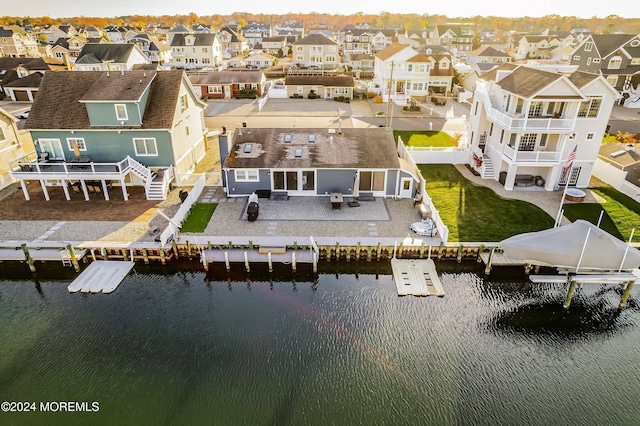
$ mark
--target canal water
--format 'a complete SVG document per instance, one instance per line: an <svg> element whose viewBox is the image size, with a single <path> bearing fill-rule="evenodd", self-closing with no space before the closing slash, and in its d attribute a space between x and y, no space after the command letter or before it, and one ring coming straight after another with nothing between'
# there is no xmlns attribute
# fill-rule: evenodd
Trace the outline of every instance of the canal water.
<svg viewBox="0 0 640 426"><path fill-rule="evenodd" d="M69 294L67 286L77 274L67 268L40 264L37 278L26 271L25 265L2 264L0 278L0 399L6 401L49 402L69 401L86 402L85 408L100 407L98 412L0 412L0 424L83 424L350 425L475 425L554 424L635 425L640 417L640 404L636 403L640 389L640 297L635 290L626 309L616 309L621 292L613 287L586 287L575 295L570 311L561 308L566 289L558 285L530 285L519 270L498 270L486 279L477 263L458 265L450 261L437 264L446 294L444 298L397 297L388 263L321 264L321 274L254 271L249 276L235 267L229 275L222 268L204 272L194 264L175 264L165 267L138 264L113 294Z"/></svg>

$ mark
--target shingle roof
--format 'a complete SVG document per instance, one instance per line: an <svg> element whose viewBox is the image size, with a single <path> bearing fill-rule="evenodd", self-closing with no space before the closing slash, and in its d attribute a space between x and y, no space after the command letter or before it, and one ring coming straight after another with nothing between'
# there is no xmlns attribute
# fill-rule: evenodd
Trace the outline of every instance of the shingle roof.
<svg viewBox="0 0 640 426"><path fill-rule="evenodd" d="M517 95L527 98L532 96L562 77L561 74L549 72L534 68L524 66L520 66L515 69L508 75L496 83L505 90ZM480 77L483 81L489 79L492 74L494 79L496 71L506 68L500 67Z"/></svg>
<svg viewBox="0 0 640 426"><path fill-rule="evenodd" d="M39 87L41 83L42 78L42 74L36 72L29 75L25 77L16 79L7 84L4 84L3 87L24 88L32 88Z"/></svg>
<svg viewBox="0 0 640 426"><path fill-rule="evenodd" d="M388 46L382 50L376 53L375 56L383 61L393 56L399 52L405 49L409 48L408 46L403 44L397 43L393 43Z"/></svg>
<svg viewBox="0 0 640 426"><path fill-rule="evenodd" d="M254 83L261 83L263 75L262 71L256 71L252 70L250 71L221 71L217 72L213 71L203 75L193 75L188 77L193 85L210 85Z"/></svg>
<svg viewBox="0 0 640 426"><path fill-rule="evenodd" d="M305 37L295 42L294 45L338 45L339 43L329 38L323 34L317 33L316 34L312 34Z"/></svg>
<svg viewBox="0 0 640 426"><path fill-rule="evenodd" d="M99 71L76 72L72 71L59 71L45 75L25 126L26 129L91 129L86 107L80 100L87 97L87 94L100 90L105 93L111 86L122 87L118 80L121 76L127 81L131 81L134 75L136 81L144 77L144 71L132 71L124 72L124 76L117 72L111 72L109 77L105 77L109 72ZM172 128L174 116L183 75L183 70L172 70L170 71L158 71L152 83L143 119L142 126L126 127L100 127L109 129L126 128L159 129L168 129ZM95 86L99 81L106 86L102 90ZM145 71L148 76L153 72Z"/></svg>
<svg viewBox="0 0 640 426"><path fill-rule="evenodd" d="M79 64L88 63L97 63L108 62L123 63L127 61L134 48L134 44L119 44L97 43L88 43L83 46L75 62Z"/></svg>
<svg viewBox="0 0 640 426"><path fill-rule="evenodd" d="M210 34L176 34L173 38L171 42L171 47L194 46L213 46L216 36L215 34L208 33ZM192 45L187 45L185 41L185 37L193 37L194 41Z"/></svg>
<svg viewBox="0 0 640 426"><path fill-rule="evenodd" d="M590 83L600 76L597 74L580 71L576 71L567 77L576 87L581 88Z"/></svg>
<svg viewBox="0 0 640 426"><path fill-rule="evenodd" d="M596 46L601 57L605 57L614 51L618 49L623 45L636 36L632 34L605 34L601 35L595 34L591 35L593 41Z"/></svg>
<svg viewBox="0 0 640 426"><path fill-rule="evenodd" d="M509 55L492 47L488 46L482 46L477 49L470 52L469 55L481 57L511 57Z"/></svg>
<svg viewBox="0 0 640 426"><path fill-rule="evenodd" d="M338 76L289 76L285 77L285 84L294 86L297 85L320 85L324 87L354 87L354 80L352 76L340 75Z"/></svg>
<svg viewBox="0 0 640 426"><path fill-rule="evenodd" d="M233 137L234 153L224 161L224 168L360 168L393 169L399 168L399 162L392 134L383 128L350 129L342 129L342 135L334 134L330 136L326 128L305 129L301 128L251 128L240 135L237 129ZM244 146L247 142L253 144L252 152L244 155ZM294 152L296 148L302 149L302 158L295 158ZM284 134L291 134L292 143L284 143ZM315 143L309 143L307 137L311 134L315 135Z"/></svg>

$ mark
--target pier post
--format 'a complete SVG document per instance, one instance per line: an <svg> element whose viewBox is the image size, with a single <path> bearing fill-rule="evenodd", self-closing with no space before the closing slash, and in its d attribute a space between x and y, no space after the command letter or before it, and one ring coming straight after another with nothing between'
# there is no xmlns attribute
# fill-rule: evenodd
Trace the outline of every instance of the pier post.
<svg viewBox="0 0 640 426"><path fill-rule="evenodd" d="M397 250L397 243L398 242L394 241L394 245L393 256L394 260L396 258Z"/></svg>
<svg viewBox="0 0 640 426"><path fill-rule="evenodd" d="M438 260L441 260L443 256L443 254L446 250L445 246L444 248L442 241L438 249Z"/></svg>
<svg viewBox="0 0 640 426"><path fill-rule="evenodd" d="M478 250L477 257L477 263L481 263L482 261L481 254L484 250L484 244L481 244Z"/></svg>
<svg viewBox="0 0 640 426"><path fill-rule="evenodd" d="M485 267L485 275L489 275L490 272L492 267L492 262L495 251L495 247L492 247L490 253L487 263Z"/></svg>
<svg viewBox="0 0 640 426"><path fill-rule="evenodd" d="M102 247L104 248L101 248L101 255L103 259L104 260L108 260L108 254L106 248Z"/></svg>
<svg viewBox="0 0 640 426"><path fill-rule="evenodd" d="M229 261L228 252L226 251L224 252L225 264L227 272L230 272L230 265Z"/></svg>
<svg viewBox="0 0 640 426"><path fill-rule="evenodd" d="M149 258L147 250L143 248L142 251L144 263L147 264L149 263Z"/></svg>
<svg viewBox="0 0 640 426"><path fill-rule="evenodd" d="M357 242L356 250L356 260L358 261L360 260L361 250L361 243L359 242Z"/></svg>
<svg viewBox="0 0 640 426"><path fill-rule="evenodd" d="M160 251L160 257L162 265L165 265L166 260L165 256L165 252L164 248L161 248Z"/></svg>
<svg viewBox="0 0 640 426"><path fill-rule="evenodd" d="M187 255L190 260L192 255L191 250L191 248L189 240L186 241Z"/></svg>
<svg viewBox="0 0 640 426"><path fill-rule="evenodd" d="M123 258L124 261L128 261L128 259L127 250L125 249L121 249L121 251Z"/></svg>
<svg viewBox="0 0 640 426"><path fill-rule="evenodd" d="M268 253L268 268L270 273L273 272L272 255L270 250Z"/></svg>
<svg viewBox="0 0 640 426"><path fill-rule="evenodd" d="M619 308L621 309L625 307L628 299L633 288L635 281L632 281L628 282L626 287L623 293L622 297L620 301Z"/></svg>
<svg viewBox="0 0 640 426"><path fill-rule="evenodd" d="M201 261L202 261L205 272L208 272L208 260L206 257L206 253L203 249L201 252Z"/></svg>
<svg viewBox="0 0 640 426"><path fill-rule="evenodd" d="M373 247L372 246L368 246L367 249L367 262L371 262L372 258Z"/></svg>
<svg viewBox="0 0 640 426"><path fill-rule="evenodd" d="M32 272L36 272L35 264L33 259L30 254L26 244L22 243L21 246L22 250L24 254L26 263L28 264L31 271Z"/></svg>
<svg viewBox="0 0 640 426"><path fill-rule="evenodd" d="M381 242L378 242L377 249L377 261L380 261L381 251Z"/></svg>
<svg viewBox="0 0 640 426"><path fill-rule="evenodd" d="M424 241L422 241L421 244L419 251L419 258L422 259L424 255L424 250L425 252L426 245Z"/></svg>
<svg viewBox="0 0 640 426"><path fill-rule="evenodd" d="M249 249L252 250L253 250L254 246L253 245L253 241L251 240L249 240Z"/></svg>
<svg viewBox="0 0 640 426"><path fill-rule="evenodd" d="M461 263L463 254L463 246L461 243L458 248L457 259L456 257L457 263Z"/></svg>
<svg viewBox="0 0 640 426"><path fill-rule="evenodd" d="M210 251L212 249L212 245L210 241L207 241L207 247Z"/></svg>
<svg viewBox="0 0 640 426"><path fill-rule="evenodd" d="M335 259L337 262L340 258L340 246L339 242L336 242L335 251Z"/></svg>
<svg viewBox="0 0 640 426"><path fill-rule="evenodd" d="M79 264L77 258L74 248L69 244L66 247L70 255L72 264L76 272L79 272L80 270Z"/></svg>
<svg viewBox="0 0 640 426"><path fill-rule="evenodd" d="M346 251L346 261L349 262L350 262L351 258L351 246L347 246Z"/></svg>
<svg viewBox="0 0 640 426"><path fill-rule="evenodd" d="M563 309L568 309L570 305L577 283L575 279L571 279L570 284L565 301L563 305Z"/></svg>
<svg viewBox="0 0 640 426"><path fill-rule="evenodd" d="M96 250L92 248L91 250L90 248L90 251L92 258L93 261L96 261L95 251Z"/></svg>
<svg viewBox="0 0 640 426"><path fill-rule="evenodd" d="M312 254L313 264L313 273L317 273L318 254L315 250Z"/></svg>
<svg viewBox="0 0 640 426"><path fill-rule="evenodd" d="M172 246L173 253L177 258L178 256L178 250L176 242L172 240L171 244Z"/></svg>
<svg viewBox="0 0 640 426"><path fill-rule="evenodd" d="M432 246L430 244L429 246L428 255L428 259L431 259L432 250Z"/></svg>
<svg viewBox="0 0 640 426"><path fill-rule="evenodd" d="M244 251L244 257L245 267L247 272L250 272L250 266L248 258L248 252L246 251Z"/></svg>
<svg viewBox="0 0 640 426"><path fill-rule="evenodd" d="M297 267L296 262L296 251L293 251L292 254L292 268L293 272L296 272Z"/></svg>
<svg viewBox="0 0 640 426"><path fill-rule="evenodd" d="M528 275L529 275L533 267L530 263L526 263L524 269L525 267L525 274Z"/></svg>

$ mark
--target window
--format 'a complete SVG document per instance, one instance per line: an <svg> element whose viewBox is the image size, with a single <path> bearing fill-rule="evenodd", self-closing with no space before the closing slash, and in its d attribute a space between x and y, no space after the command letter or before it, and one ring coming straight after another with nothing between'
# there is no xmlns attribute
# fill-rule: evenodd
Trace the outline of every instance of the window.
<svg viewBox="0 0 640 426"><path fill-rule="evenodd" d="M302 86L297 86L297 90L296 88L297 94L303 94L304 92L304 87Z"/></svg>
<svg viewBox="0 0 640 426"><path fill-rule="evenodd" d="M592 61L592 59L590 56L587 60L587 63L585 64L590 65Z"/></svg>
<svg viewBox="0 0 640 426"><path fill-rule="evenodd" d="M303 52L303 46L296 46L296 52Z"/></svg>
<svg viewBox="0 0 640 426"><path fill-rule="evenodd" d="M547 134L541 134L540 137L539 147L541 148L545 148L547 146L547 142L548 136Z"/></svg>
<svg viewBox="0 0 640 426"><path fill-rule="evenodd" d="M593 46L593 42L590 41L585 43L584 51L588 52L592 50Z"/></svg>
<svg viewBox="0 0 640 426"><path fill-rule="evenodd" d="M610 75L605 79L615 88L618 81L618 76L616 75Z"/></svg>
<svg viewBox="0 0 640 426"><path fill-rule="evenodd" d="M622 62L621 57L617 56L615 57L613 57L609 60L608 69L619 69L621 65Z"/></svg>
<svg viewBox="0 0 640 426"><path fill-rule="evenodd" d="M297 61L302 61L304 60L304 56L302 55L297 55L296 58Z"/></svg>
<svg viewBox="0 0 640 426"><path fill-rule="evenodd" d="M523 134L520 139L520 142L518 148L519 151L534 151L537 138L538 135L534 133L529 133L531 134Z"/></svg>
<svg viewBox="0 0 640 426"><path fill-rule="evenodd" d="M529 109L529 117L537 117L541 116L542 106L542 102L536 101L532 102L531 103Z"/></svg>
<svg viewBox="0 0 640 426"><path fill-rule="evenodd" d="M207 91L210 94L222 94L222 86L208 86Z"/></svg>
<svg viewBox="0 0 640 426"><path fill-rule="evenodd" d="M158 155L156 142L155 138L134 138L133 141L136 156L156 156Z"/></svg>
<svg viewBox="0 0 640 426"><path fill-rule="evenodd" d="M67 138L68 146L68 147L70 151L75 151L76 147L80 151L86 151L86 147L85 142L83 138Z"/></svg>
<svg viewBox="0 0 640 426"><path fill-rule="evenodd" d="M207 47L203 47L202 49L202 53L208 53L208 49Z"/></svg>
<svg viewBox="0 0 640 426"><path fill-rule="evenodd" d="M594 118L598 116L599 110L602 100L601 98L591 98L590 100L582 102L580 105L578 113L578 117L585 117Z"/></svg>
<svg viewBox="0 0 640 426"><path fill-rule="evenodd" d="M116 104L115 107L117 120L122 121L127 121L128 119L126 107L126 105L122 104Z"/></svg>
<svg viewBox="0 0 640 426"><path fill-rule="evenodd" d="M291 135L292 134L285 134L284 138L284 142L287 143L291 143L292 138Z"/></svg>
<svg viewBox="0 0 640 426"><path fill-rule="evenodd" d="M587 132L586 139L587 141L591 141L594 140L595 136L595 133L593 132L589 132L588 134Z"/></svg>
<svg viewBox="0 0 640 426"><path fill-rule="evenodd" d="M259 182L259 174L257 169L246 169L244 170L240 169L234 170L236 182Z"/></svg>
<svg viewBox="0 0 640 426"><path fill-rule="evenodd" d="M188 96L189 95L185 94L180 97L181 108L181 112L183 112L189 107L188 102Z"/></svg>

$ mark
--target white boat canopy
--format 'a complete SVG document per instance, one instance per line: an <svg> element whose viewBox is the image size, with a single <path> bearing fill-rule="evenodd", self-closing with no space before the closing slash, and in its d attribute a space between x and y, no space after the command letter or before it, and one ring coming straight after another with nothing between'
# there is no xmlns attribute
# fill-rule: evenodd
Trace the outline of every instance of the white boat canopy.
<svg viewBox="0 0 640 426"><path fill-rule="evenodd" d="M500 243L506 255L512 259L536 265L575 269L579 266L580 271L592 270L597 271L617 271L621 269L627 271L640 267L640 251L630 246L607 232L584 220L578 220L571 224L541 231L517 235L504 240Z"/></svg>

